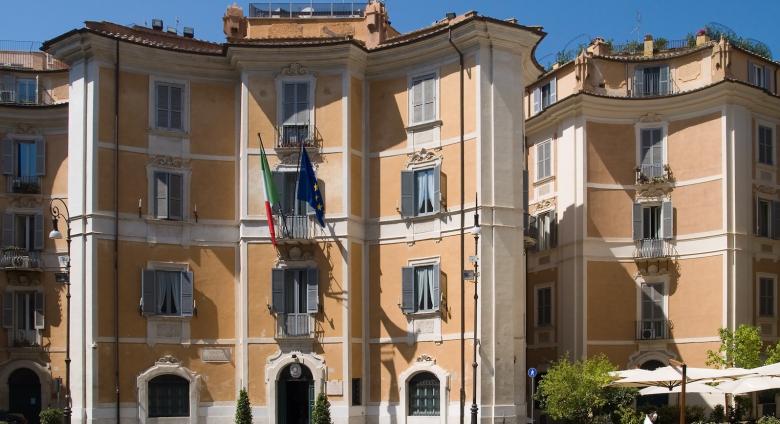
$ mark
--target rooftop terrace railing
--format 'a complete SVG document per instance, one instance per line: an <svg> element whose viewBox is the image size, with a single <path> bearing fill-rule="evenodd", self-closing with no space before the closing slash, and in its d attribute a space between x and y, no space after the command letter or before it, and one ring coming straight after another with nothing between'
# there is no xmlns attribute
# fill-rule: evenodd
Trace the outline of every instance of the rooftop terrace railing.
<svg viewBox="0 0 780 424"><path fill-rule="evenodd" d="M360 2L257 2L249 4L249 17L262 18L333 18L356 17L363 17L365 9L366 1Z"/></svg>
<svg viewBox="0 0 780 424"><path fill-rule="evenodd" d="M44 52L40 51L41 43L36 41L0 40L0 68L7 68L29 70L62 70L67 69L67 65L63 62Z"/></svg>

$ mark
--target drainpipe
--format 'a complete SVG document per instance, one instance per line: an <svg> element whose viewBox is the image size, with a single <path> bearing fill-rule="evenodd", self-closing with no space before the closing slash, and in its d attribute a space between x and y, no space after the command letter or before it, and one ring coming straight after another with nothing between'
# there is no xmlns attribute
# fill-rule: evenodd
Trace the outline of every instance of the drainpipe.
<svg viewBox="0 0 780 424"><path fill-rule="evenodd" d="M460 127L460 140L459 144L460 148L460 267L459 271L460 275L460 334L460 372L461 376L460 393L460 424L463 424L465 419L465 281L463 273L465 266L465 241L464 237L465 217L465 159L464 136L464 55L452 40L452 27L449 28L448 40L459 56L459 62L460 68L459 75L460 79L459 100L460 111L459 115ZM473 383L476 386L476 377ZM472 330L476 333L476 327Z"/></svg>
<svg viewBox="0 0 780 424"><path fill-rule="evenodd" d="M116 40L115 62L114 107L115 116L114 129L114 138L115 148L114 155L115 163L114 167L115 199L114 246L114 319L115 347L114 351L116 404L115 408L116 424L120 423L120 384L119 380L120 376L119 347L119 244L118 236L119 228L119 115L119 82L120 74L119 67L120 63L119 46L119 40Z"/></svg>

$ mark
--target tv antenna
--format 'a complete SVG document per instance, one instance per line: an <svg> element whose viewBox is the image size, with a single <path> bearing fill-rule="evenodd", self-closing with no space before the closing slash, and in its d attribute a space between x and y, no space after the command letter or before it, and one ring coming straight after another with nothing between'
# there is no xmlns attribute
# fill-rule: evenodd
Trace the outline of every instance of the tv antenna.
<svg viewBox="0 0 780 424"><path fill-rule="evenodd" d="M632 33L636 33L636 35L637 41L641 36L641 32L640 34L641 28L641 23L642 19L641 14L639 10L636 11L635 20L635 25L631 32Z"/></svg>

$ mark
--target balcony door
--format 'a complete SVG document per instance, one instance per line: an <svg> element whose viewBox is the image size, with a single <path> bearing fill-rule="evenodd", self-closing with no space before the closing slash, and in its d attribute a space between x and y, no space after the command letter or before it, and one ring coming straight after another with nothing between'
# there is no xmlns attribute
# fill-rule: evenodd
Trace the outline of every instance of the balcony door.
<svg viewBox="0 0 780 424"><path fill-rule="evenodd" d="M666 333L667 325L666 315L664 305L664 283L660 282L658 283L643 283L641 287L641 312L640 339L645 340L664 339L668 338Z"/></svg>

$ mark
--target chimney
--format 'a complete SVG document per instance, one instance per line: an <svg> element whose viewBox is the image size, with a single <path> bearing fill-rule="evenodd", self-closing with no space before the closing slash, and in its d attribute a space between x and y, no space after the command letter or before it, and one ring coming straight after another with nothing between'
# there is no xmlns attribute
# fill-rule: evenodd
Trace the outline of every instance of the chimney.
<svg viewBox="0 0 780 424"><path fill-rule="evenodd" d="M654 52L654 43L652 35L648 34L646 34L644 40L644 52L643 52L645 57L652 57Z"/></svg>
<svg viewBox="0 0 780 424"><path fill-rule="evenodd" d="M371 0L367 5L365 11L365 16L364 21L368 30L368 36L366 42L366 46L370 48L375 47L383 43L387 37L387 28L389 24L388 16L383 2L376 0Z"/></svg>
<svg viewBox="0 0 780 424"><path fill-rule="evenodd" d="M706 29L701 29L697 32L696 37L696 46L700 46L705 44L709 42L710 41L710 37L707 33Z"/></svg>
<svg viewBox="0 0 780 424"><path fill-rule="evenodd" d="M227 38L232 39L242 38L246 37L246 19L244 18L243 9L234 2L233 4L228 7L223 18L223 32Z"/></svg>
<svg viewBox="0 0 780 424"><path fill-rule="evenodd" d="M183 30L183 36L186 38L194 38L194 28L192 27L184 27Z"/></svg>
<svg viewBox="0 0 780 424"><path fill-rule="evenodd" d="M587 53L597 56L603 56L611 54L611 47L604 39L600 37L596 37L590 44L586 49Z"/></svg>
<svg viewBox="0 0 780 424"><path fill-rule="evenodd" d="M162 19L152 19L152 29L159 31L162 31L163 27L163 23Z"/></svg>

